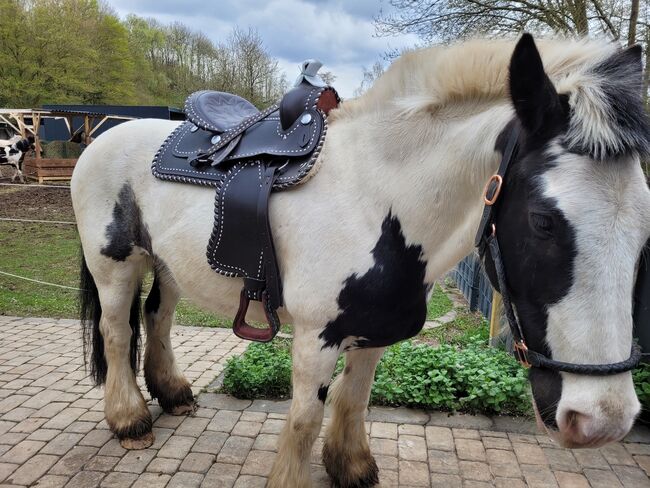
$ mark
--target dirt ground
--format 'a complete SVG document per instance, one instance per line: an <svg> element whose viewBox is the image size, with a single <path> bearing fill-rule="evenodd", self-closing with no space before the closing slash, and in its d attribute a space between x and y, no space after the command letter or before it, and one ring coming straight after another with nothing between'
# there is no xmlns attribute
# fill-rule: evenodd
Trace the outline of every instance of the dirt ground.
<svg viewBox="0 0 650 488"><path fill-rule="evenodd" d="M62 188L48 188L38 187L32 183L18 186L0 186L0 217L11 218L66 221L74 221L74 217L69 190ZM0 180L0 182L7 182L7 180ZM56 185L61 186L61 182Z"/></svg>

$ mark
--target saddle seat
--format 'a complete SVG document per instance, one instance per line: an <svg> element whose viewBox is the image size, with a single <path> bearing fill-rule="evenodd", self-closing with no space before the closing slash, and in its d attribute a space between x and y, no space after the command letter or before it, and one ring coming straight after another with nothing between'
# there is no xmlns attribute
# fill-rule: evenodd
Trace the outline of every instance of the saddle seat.
<svg viewBox="0 0 650 488"><path fill-rule="evenodd" d="M282 285L273 244L268 214L268 205L271 192L284 190L303 182L313 173L327 130L327 115L340 101L334 89L326 85L317 75L320 62L307 61L295 86L277 103L261 111L248 101L234 94L212 91L199 91L189 96L185 105L187 120L179 125L164 142L156 154L152 164L152 174L159 179L216 188L213 232L207 246L207 261L214 270L222 275L244 279L239 308L232 329L241 338L269 342L281 327L276 310L283 304ZM269 325L267 329L254 328L246 323L245 318L250 299L261 302Z"/></svg>

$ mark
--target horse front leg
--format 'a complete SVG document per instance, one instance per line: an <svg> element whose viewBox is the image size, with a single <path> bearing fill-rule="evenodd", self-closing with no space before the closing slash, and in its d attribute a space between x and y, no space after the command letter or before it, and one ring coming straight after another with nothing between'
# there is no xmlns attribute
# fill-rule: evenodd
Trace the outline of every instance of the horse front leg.
<svg viewBox="0 0 650 488"><path fill-rule="evenodd" d="M196 406L190 385L176 364L171 342L170 334L175 309L180 297L176 284L170 280L161 279L160 273L156 273L152 287L145 303L145 319L147 334L144 367L144 375L148 390L153 398L157 398L159 403L165 412L175 415L180 415L193 412Z"/></svg>
<svg viewBox="0 0 650 488"><path fill-rule="evenodd" d="M330 390L330 403L333 409L332 418L327 430L323 452L323 461L327 472L334 482L334 486L342 488L360 488L371 487L378 483L378 468L370 451L364 423L376 366L384 351L384 347L350 351L346 353L346 366L343 373L337 377Z"/></svg>
<svg viewBox="0 0 650 488"><path fill-rule="evenodd" d="M339 348L322 347L324 342L318 337L320 330L304 330L299 327L295 327L292 350L293 360L292 380L293 388L293 397L289 414L278 444L278 454L269 479L268 488L303 488L311 486L310 463L312 446L320 431L324 410L324 391L329 384L340 352Z"/></svg>

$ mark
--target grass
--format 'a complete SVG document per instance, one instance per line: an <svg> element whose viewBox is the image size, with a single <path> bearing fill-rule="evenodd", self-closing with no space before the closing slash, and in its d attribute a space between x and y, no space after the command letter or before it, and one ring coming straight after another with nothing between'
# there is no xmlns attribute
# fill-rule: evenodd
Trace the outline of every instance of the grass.
<svg viewBox="0 0 650 488"><path fill-rule="evenodd" d="M72 226L0 222L0 271L42 281L78 288L78 281L80 257L80 245L76 229ZM0 274L0 314L7 315L64 318L77 318L77 291L58 288L29 282ZM206 312L183 299L177 307L176 324L218 327L230 327L233 319ZM151 280L145 281L145 287Z"/></svg>
<svg viewBox="0 0 650 488"><path fill-rule="evenodd" d="M453 309L453 304L452 302L440 286L440 285L436 283L433 293L427 305L427 320L432 320L443 316Z"/></svg>
<svg viewBox="0 0 650 488"><path fill-rule="evenodd" d="M424 329L417 338L434 345L447 344L462 346L472 341L476 337L487 342L489 334L489 325L486 319L482 316L480 312L471 312L465 309L459 309L456 318L452 321L432 329Z"/></svg>

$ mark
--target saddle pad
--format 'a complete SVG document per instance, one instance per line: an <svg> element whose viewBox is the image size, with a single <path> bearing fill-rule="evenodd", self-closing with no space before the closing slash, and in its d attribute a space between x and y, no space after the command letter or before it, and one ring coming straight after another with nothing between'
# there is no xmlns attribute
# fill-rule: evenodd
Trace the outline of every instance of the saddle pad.
<svg viewBox="0 0 650 488"><path fill-rule="evenodd" d="M326 132L326 120L321 111L315 108L310 108L301 115L287 131L282 130L278 110L274 111L247 129L228 144L214 152L210 157L217 164L190 164L201 155L208 152L221 142L221 136L212 132L198 127L190 122L181 123L165 141L154 158L152 168L153 175L164 180L178 181L216 187L218 183L237 161L261 159L280 168L273 188L277 190L295 185L301 181L312 169L318 157Z"/></svg>

